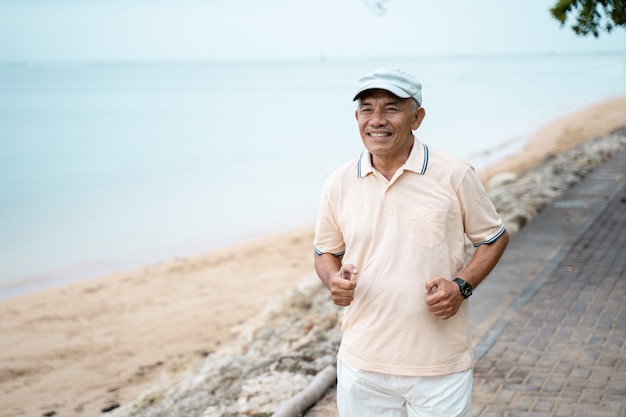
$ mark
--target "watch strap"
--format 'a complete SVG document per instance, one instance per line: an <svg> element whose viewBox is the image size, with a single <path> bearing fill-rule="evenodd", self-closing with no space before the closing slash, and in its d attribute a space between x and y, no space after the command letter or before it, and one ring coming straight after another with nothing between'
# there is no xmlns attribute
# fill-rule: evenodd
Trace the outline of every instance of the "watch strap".
<svg viewBox="0 0 626 417"><path fill-rule="evenodd" d="M457 283L459 286L461 295L465 298L467 298L472 295L473 290L470 284L458 277L453 280L453 281Z"/></svg>

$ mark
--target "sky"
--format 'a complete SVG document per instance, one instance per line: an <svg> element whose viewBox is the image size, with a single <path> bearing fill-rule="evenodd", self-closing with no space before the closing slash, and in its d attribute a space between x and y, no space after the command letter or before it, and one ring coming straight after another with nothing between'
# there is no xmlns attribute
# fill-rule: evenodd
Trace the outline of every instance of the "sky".
<svg viewBox="0 0 626 417"><path fill-rule="evenodd" d="M377 0L80 0L0 0L0 61L165 60L249 60L389 56L527 54L626 51L626 30L620 28L599 37L579 37L551 17L549 9L557 0ZM373 3L381 3L385 13L379 13Z"/></svg>

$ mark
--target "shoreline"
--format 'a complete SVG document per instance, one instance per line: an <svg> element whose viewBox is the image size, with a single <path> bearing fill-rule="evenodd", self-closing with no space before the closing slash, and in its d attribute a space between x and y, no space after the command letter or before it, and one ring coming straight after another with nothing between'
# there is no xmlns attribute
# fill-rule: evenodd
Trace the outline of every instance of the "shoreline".
<svg viewBox="0 0 626 417"><path fill-rule="evenodd" d="M261 310L270 299L298 286L304 278L314 273L312 265L313 225L256 239L226 248L145 267L0 300L0 314L3 338L0 360L0 387L4 394L0 416L40 415L53 411L60 415L93 415L116 403L123 404L135 399L145 389L166 379L169 375L199 364L205 356L234 340L236 327ZM550 155L561 153L626 124L626 96L610 99L557 119L541 128L519 153L479 171L482 181L487 182L497 174L507 172L518 174L540 163Z"/></svg>
<svg viewBox="0 0 626 417"><path fill-rule="evenodd" d="M521 173L539 164L549 156L565 152L593 139L604 135L619 127L624 125L626 117L624 111L626 104L626 96L615 96L559 117L538 128L518 151L512 155L499 160L487 166L479 171L479 176L485 185L496 175L506 172Z"/></svg>

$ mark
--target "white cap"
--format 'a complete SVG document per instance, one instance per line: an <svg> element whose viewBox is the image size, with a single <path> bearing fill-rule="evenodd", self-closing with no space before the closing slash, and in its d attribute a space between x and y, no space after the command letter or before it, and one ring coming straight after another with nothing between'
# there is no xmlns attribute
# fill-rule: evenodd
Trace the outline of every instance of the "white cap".
<svg viewBox="0 0 626 417"><path fill-rule="evenodd" d="M357 100L363 91L374 89L382 89L388 91L401 98L414 98L420 106L422 104L421 89L421 84L412 76L398 69L392 69L382 68L366 74L359 78L357 82L358 87L355 95L353 101Z"/></svg>

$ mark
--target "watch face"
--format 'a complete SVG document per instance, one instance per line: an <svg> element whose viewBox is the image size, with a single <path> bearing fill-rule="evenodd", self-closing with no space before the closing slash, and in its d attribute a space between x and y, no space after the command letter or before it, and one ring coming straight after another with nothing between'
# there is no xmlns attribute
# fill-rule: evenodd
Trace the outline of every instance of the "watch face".
<svg viewBox="0 0 626 417"><path fill-rule="evenodd" d="M464 295L469 296L473 293L472 292L471 289L466 286L464 286L463 291Z"/></svg>

